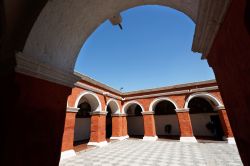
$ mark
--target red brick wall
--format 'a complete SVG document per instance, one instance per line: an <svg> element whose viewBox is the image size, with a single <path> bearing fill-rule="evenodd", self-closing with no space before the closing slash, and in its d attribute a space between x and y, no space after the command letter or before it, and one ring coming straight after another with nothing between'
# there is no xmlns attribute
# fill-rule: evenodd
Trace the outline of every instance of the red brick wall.
<svg viewBox="0 0 250 166"><path fill-rule="evenodd" d="M227 110L220 110L218 111L220 119L220 120L224 133L226 137L233 137L233 134L229 121L226 111Z"/></svg>
<svg viewBox="0 0 250 166"><path fill-rule="evenodd" d="M190 118L189 112L178 112L177 115L179 124L180 132L181 137L191 137L193 136L193 132Z"/></svg>
<svg viewBox="0 0 250 166"><path fill-rule="evenodd" d="M106 140L106 116L104 115L92 115L91 118L91 127L90 142L102 142Z"/></svg>
<svg viewBox="0 0 250 166"><path fill-rule="evenodd" d="M75 120L76 113L67 112L66 115L64 131L62 145L62 151L70 150L73 149L74 136Z"/></svg>
<svg viewBox="0 0 250 166"><path fill-rule="evenodd" d="M123 136L127 136L128 135L127 126L127 117L123 116L125 117L122 117L122 125L123 123L122 130L122 134Z"/></svg>
<svg viewBox="0 0 250 166"><path fill-rule="evenodd" d="M6 126L9 132L2 133L4 138L7 138L1 148L4 149L3 160L4 158L3 165L58 165L59 163L65 119L67 97L71 92L71 88L60 85L36 78L20 74L16 74L15 81L15 86L11 87L15 89L16 96L12 98L12 102L7 111L8 122Z"/></svg>
<svg viewBox="0 0 250 166"><path fill-rule="evenodd" d="M156 136L155 123L154 115L143 115L144 125L144 136Z"/></svg>
<svg viewBox="0 0 250 166"><path fill-rule="evenodd" d="M122 125L123 125L122 122L122 117L114 117L116 116L112 117L112 137L118 137L123 136L122 131L123 130Z"/></svg>

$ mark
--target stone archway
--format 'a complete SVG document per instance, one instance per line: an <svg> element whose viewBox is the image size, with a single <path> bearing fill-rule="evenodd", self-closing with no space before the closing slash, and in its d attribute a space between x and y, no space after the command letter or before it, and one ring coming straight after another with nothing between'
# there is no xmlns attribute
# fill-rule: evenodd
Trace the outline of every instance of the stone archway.
<svg viewBox="0 0 250 166"><path fill-rule="evenodd" d="M74 133L74 144L75 146L83 144L88 143L91 137L91 123L93 123L91 120L91 114L94 112L100 112L102 107L101 104L101 103L97 95L91 92L85 91L78 96L75 103L75 107L79 109L76 115Z"/></svg>
<svg viewBox="0 0 250 166"><path fill-rule="evenodd" d="M149 110L154 112L155 123L156 133L158 137L163 137L170 138L179 139L180 135L178 120L175 109L178 109L177 105L175 102L168 98L156 98L150 105L150 106Z"/></svg>
<svg viewBox="0 0 250 166"><path fill-rule="evenodd" d="M129 137L131 137L142 138L144 135L144 124L143 119L142 112L144 112L143 106L138 102L136 101L131 101L127 103L123 106L123 113L126 113L127 121L127 129Z"/></svg>
<svg viewBox="0 0 250 166"><path fill-rule="evenodd" d="M221 107L223 106L219 100L215 97L212 95L208 93L194 93L189 96L185 103L185 108L189 110L194 136L198 138L200 138L222 140L224 135L222 125L223 124L220 119L219 112L218 114L217 108Z"/></svg>
<svg viewBox="0 0 250 166"><path fill-rule="evenodd" d="M120 113L119 105L117 101L113 99L111 99L107 101L106 108L107 115L106 116L106 138L111 138L113 134L113 129L114 131L116 127L117 129L117 126L113 126L112 115L115 115ZM115 123L114 125L116 125Z"/></svg>

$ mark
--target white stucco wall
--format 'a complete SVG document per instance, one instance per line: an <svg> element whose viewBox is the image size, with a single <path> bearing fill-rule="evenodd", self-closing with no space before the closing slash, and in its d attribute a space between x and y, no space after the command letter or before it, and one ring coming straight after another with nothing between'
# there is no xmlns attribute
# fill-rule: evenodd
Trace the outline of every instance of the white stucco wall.
<svg viewBox="0 0 250 166"><path fill-rule="evenodd" d="M143 117L141 116L137 116L135 117L127 117L128 133L129 136L134 135L144 135L144 130Z"/></svg>
<svg viewBox="0 0 250 166"><path fill-rule="evenodd" d="M192 125L193 131L194 136L213 136L213 134L206 128L206 124L211 121L210 119L210 115L217 115L217 113L203 113L201 114L190 114L191 121Z"/></svg>
<svg viewBox="0 0 250 166"><path fill-rule="evenodd" d="M88 139L90 138L90 118L76 118L75 126L74 135L74 141L76 141Z"/></svg>
<svg viewBox="0 0 250 166"><path fill-rule="evenodd" d="M155 120L156 134L159 135L180 135L179 131L179 127L178 120L176 115L155 115ZM165 125L169 124L173 127L172 128L171 133L169 134L165 132Z"/></svg>

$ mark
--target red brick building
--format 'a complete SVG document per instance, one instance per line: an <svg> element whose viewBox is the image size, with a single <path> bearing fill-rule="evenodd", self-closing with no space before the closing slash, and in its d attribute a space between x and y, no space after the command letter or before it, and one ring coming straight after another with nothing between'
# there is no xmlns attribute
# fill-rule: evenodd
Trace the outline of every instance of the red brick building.
<svg viewBox="0 0 250 166"><path fill-rule="evenodd" d="M226 140L230 143L235 143L233 135L228 118L216 81L214 80L190 83L158 88L123 93L108 86L94 80L86 76L76 73L82 79L75 84L70 96L68 97L66 117L62 149L62 158L72 155L74 155L73 147L73 143L78 141L88 140L88 145L103 146L107 144L106 139L114 139L121 140L134 136L143 138L143 140L156 140L160 137L178 138L182 142L197 142L196 138L204 137L207 138Z"/></svg>

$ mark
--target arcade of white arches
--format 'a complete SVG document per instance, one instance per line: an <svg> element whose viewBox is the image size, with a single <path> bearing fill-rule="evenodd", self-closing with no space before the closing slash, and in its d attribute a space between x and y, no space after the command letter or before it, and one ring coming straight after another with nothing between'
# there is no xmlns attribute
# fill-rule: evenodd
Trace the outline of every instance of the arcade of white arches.
<svg viewBox="0 0 250 166"><path fill-rule="evenodd" d="M183 141L196 141L196 137L203 136L226 139L230 142L234 138L244 165L250 165L250 129L250 79L250 0L244 0L144 0L107 0L103 1L93 0L89 1L85 0L2 0L0 4L0 41L1 111L1 154L0 165L58 165L61 157L61 151L72 150L73 143L85 139L89 139L89 144L100 146L106 143L106 136L115 139L123 139L129 136L142 136L144 140L154 140L162 136L174 136ZM121 93L81 75L74 73L74 67L80 49L89 36L103 21L110 19L114 24L118 23L114 20L123 11L140 5L158 5L170 7L186 14L195 24L195 32L193 40L192 51L201 53L204 60L206 60L215 73L216 81L201 82L193 87L193 83L137 92ZM197 127L198 121L204 114L203 129ZM81 123L84 123L86 132L82 133L77 132ZM130 124L138 122L137 128L132 128ZM211 132L212 127L215 123L219 125Z"/></svg>
<svg viewBox="0 0 250 166"><path fill-rule="evenodd" d="M176 138L183 142L197 142L196 137L201 138L208 138L218 140L225 140L231 144L235 143L231 127L228 118L217 84L215 80L204 81L159 88L136 91L123 93L108 86L78 73L74 73L82 79L75 84L71 94L68 98L66 118L65 125L62 148L62 158L69 157L75 155L74 146L82 142L88 142L88 145L99 146L103 146L107 144L107 139L111 139L122 140L131 137L141 137L147 141L155 141L159 137Z"/></svg>

